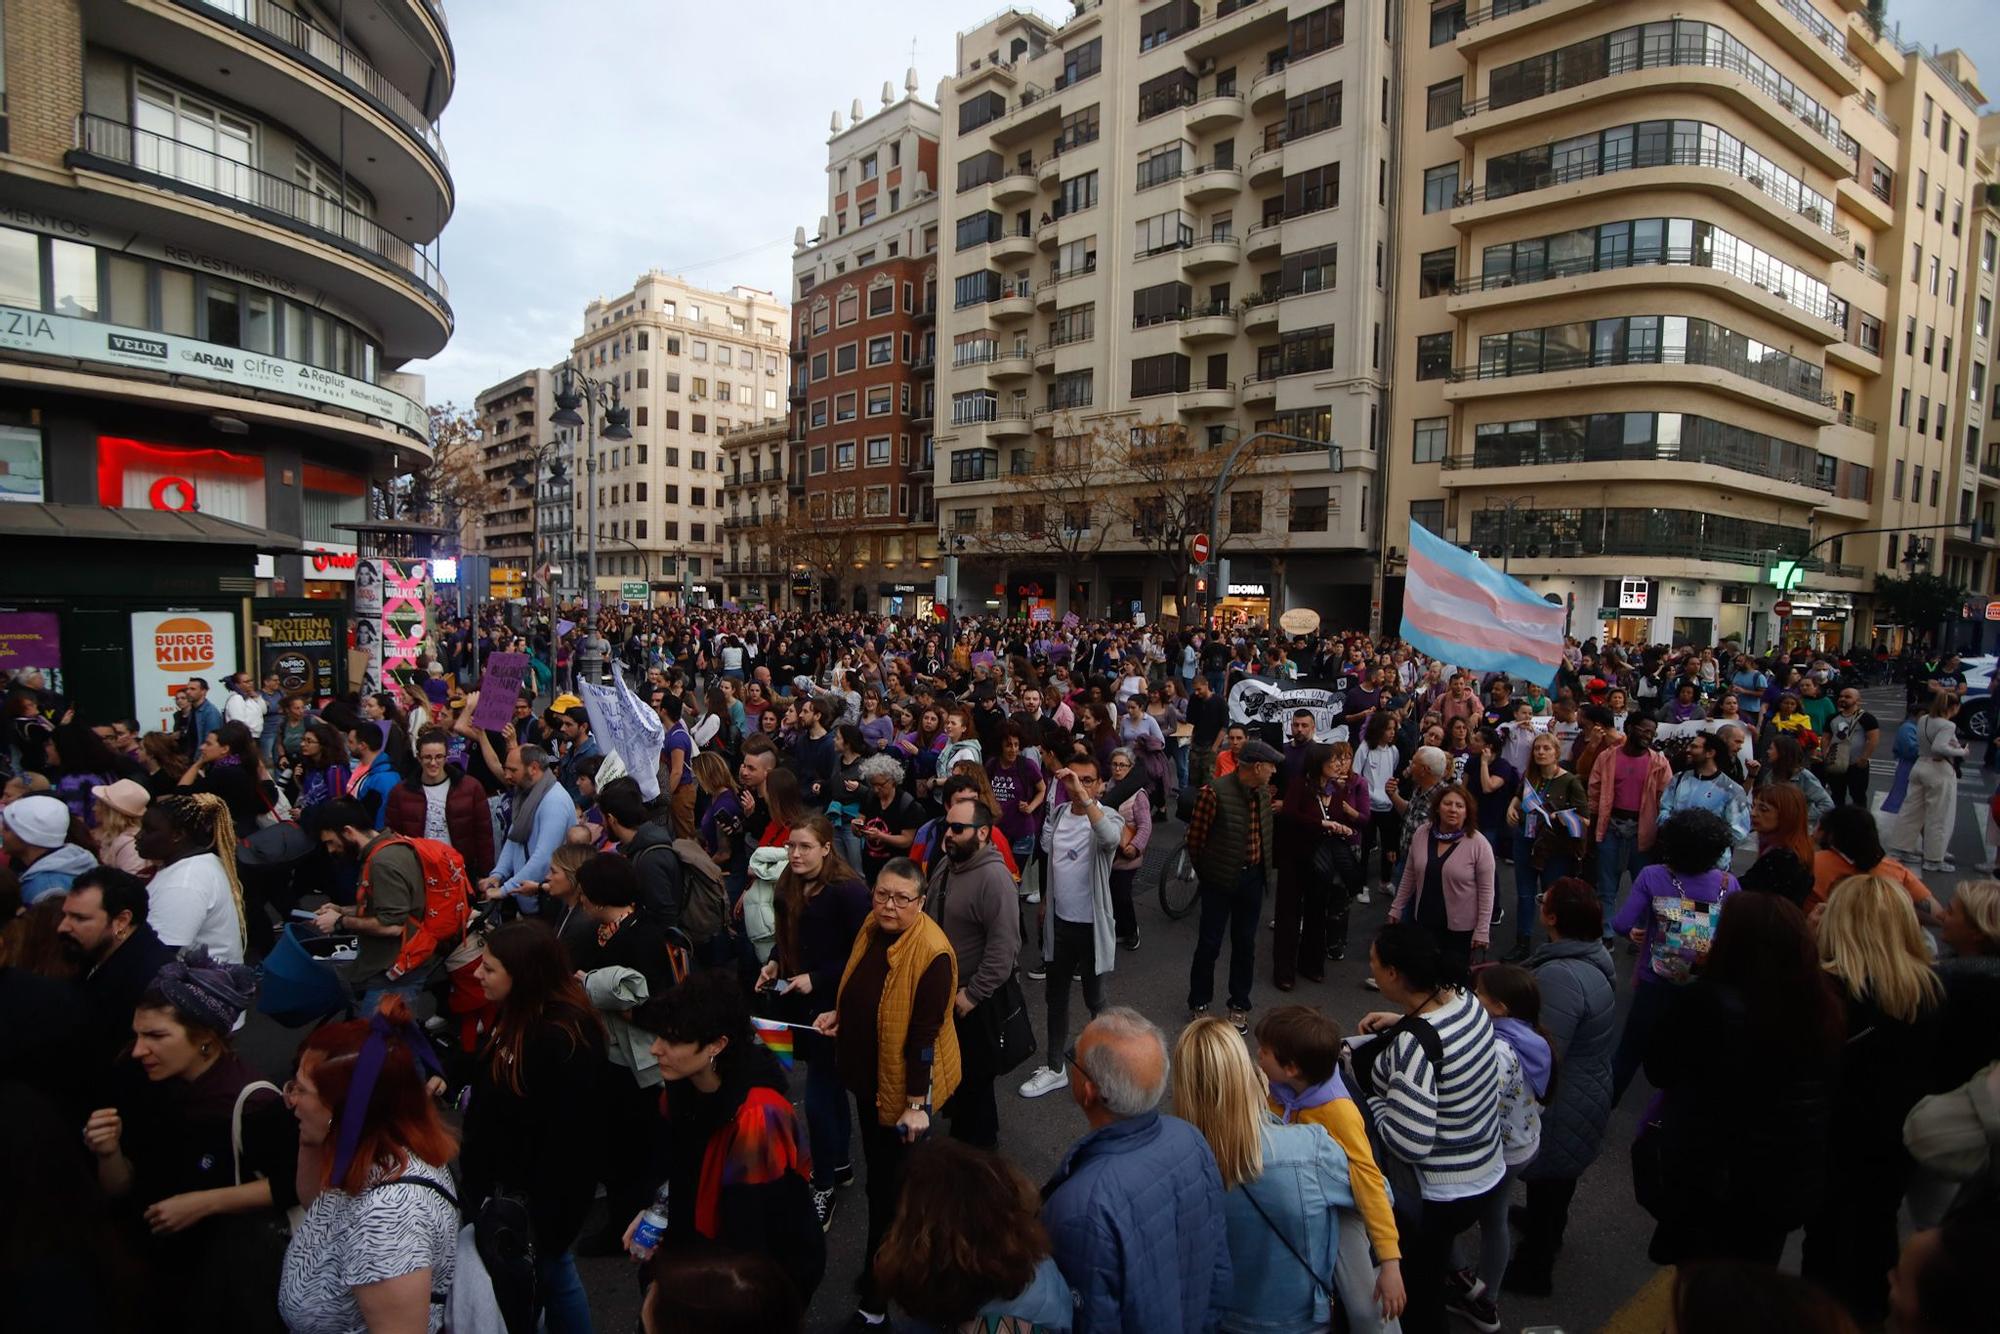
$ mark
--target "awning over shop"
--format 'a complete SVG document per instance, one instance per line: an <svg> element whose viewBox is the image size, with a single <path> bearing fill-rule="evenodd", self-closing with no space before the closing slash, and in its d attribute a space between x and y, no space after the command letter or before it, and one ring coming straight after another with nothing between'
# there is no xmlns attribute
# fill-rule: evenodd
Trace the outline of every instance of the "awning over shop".
<svg viewBox="0 0 2000 1334"><path fill-rule="evenodd" d="M94 505L39 503L0 503L0 538L31 538L110 542L176 542L212 546L232 546L272 552L297 551L298 540L260 528L196 512L110 508Z"/></svg>

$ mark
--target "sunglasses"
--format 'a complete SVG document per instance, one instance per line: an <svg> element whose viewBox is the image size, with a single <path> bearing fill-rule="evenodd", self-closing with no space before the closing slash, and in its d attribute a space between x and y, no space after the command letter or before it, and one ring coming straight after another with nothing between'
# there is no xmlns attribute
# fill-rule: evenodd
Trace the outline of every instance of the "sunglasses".
<svg viewBox="0 0 2000 1334"><path fill-rule="evenodd" d="M956 834L961 834L977 830L988 826L982 824L959 822L947 822L946 827L949 832Z"/></svg>

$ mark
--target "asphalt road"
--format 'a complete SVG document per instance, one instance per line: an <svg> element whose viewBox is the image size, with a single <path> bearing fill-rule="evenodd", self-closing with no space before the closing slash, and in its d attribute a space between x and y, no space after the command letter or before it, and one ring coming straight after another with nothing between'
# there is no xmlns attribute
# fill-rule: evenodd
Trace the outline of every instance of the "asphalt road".
<svg viewBox="0 0 2000 1334"><path fill-rule="evenodd" d="M1657 1269L1645 1258L1652 1222L1633 1202L1625 1152L1650 1093L1641 1078L1614 1112L1604 1151L1581 1181L1556 1274L1556 1295L1545 1300L1505 1297L1500 1307L1505 1328L1558 1327L1574 1334L1615 1324L1658 1330L1660 1321L1633 1321L1658 1296ZM1156 890L1158 869L1181 843L1182 826L1170 821L1158 825L1138 893L1142 946L1137 952L1121 952L1106 985L1109 1003L1134 1006L1174 1035L1184 1018L1188 968L1195 940L1195 918L1172 921L1160 910ZM1061 1089L1040 1099L1023 1099L1015 1091L1031 1064L1000 1081L1001 1148L1037 1182L1052 1173L1065 1149L1087 1129L1079 1113ZM1284 1002L1317 1004L1347 1030L1377 999L1361 985L1366 973L1366 943L1386 918L1388 896L1377 886L1369 904L1353 907L1348 960L1328 965L1325 983L1303 982ZM860 1269L866 1229L866 1197L860 1180L843 1191L830 1235L827 1276L810 1309L809 1330L841 1329L853 1309L853 1282ZM630 1263L615 1258L579 1260L598 1329L621 1333L637 1328L637 1290ZM1986 858L1981 837L1992 780L1968 764L1952 851L1963 876ZM246 1050L282 1080L296 1037L259 1020L246 1035ZM1884 724L1883 753L1903 712L1899 689L1868 692L1867 705ZM1270 933L1260 932L1255 1005L1261 1009L1282 999L1270 984ZM1027 983L1039 1043L1046 1044L1042 984ZM1870 791L1878 796L1889 784L1893 762L1876 760ZM1633 957L1623 946L1616 952L1621 981L1628 981ZM1927 882L1947 898L1954 878L1933 876ZM1079 993L1071 1000L1072 1023L1080 1025L1086 1013ZM1512 943L1513 923L1497 928L1495 941ZM1227 962L1218 965L1218 1004ZM866 1174L857 1146L855 1168ZM802 1096L803 1070L794 1081Z"/></svg>

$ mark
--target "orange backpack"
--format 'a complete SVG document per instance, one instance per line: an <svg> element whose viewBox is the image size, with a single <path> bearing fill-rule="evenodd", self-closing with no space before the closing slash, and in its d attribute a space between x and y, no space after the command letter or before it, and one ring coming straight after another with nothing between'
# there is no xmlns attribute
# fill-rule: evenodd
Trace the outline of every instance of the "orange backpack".
<svg viewBox="0 0 2000 1334"><path fill-rule="evenodd" d="M405 925L402 948L387 975L393 980L420 966L440 951L449 951L463 937L474 915L474 890L461 855L451 846L440 841L388 834L372 843L361 865L356 907L365 915L371 890L371 862L380 849L395 844L408 846L417 857L424 890L422 905Z"/></svg>

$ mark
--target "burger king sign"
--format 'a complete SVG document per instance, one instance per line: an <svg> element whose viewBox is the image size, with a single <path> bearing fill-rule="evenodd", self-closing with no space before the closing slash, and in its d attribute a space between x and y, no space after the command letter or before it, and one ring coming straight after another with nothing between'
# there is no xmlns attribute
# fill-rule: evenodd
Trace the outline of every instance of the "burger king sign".
<svg viewBox="0 0 2000 1334"><path fill-rule="evenodd" d="M136 612L132 614L132 652L135 712L143 727L171 727L177 718L176 697L193 676L207 680L218 711L223 704L224 680L238 669L235 622L227 611L173 610L162 612Z"/></svg>

